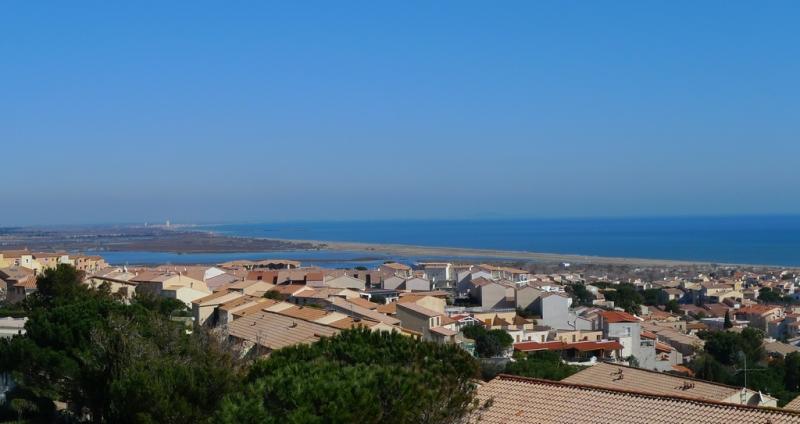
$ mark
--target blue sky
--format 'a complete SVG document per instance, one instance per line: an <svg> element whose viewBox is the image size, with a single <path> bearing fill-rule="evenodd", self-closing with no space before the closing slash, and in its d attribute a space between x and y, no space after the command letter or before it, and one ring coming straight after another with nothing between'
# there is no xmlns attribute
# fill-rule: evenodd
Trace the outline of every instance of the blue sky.
<svg viewBox="0 0 800 424"><path fill-rule="evenodd" d="M0 225L159 221L168 218L176 222L259 221L303 219L464 218L800 213L800 83L800 5L796 2L677 1L673 2L409 2L54 2L0 2L0 149L2 174Z"/></svg>

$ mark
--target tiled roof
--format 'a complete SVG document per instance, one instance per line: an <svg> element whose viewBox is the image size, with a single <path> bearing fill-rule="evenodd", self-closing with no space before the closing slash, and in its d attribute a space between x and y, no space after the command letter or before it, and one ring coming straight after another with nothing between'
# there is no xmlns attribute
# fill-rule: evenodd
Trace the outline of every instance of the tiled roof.
<svg viewBox="0 0 800 424"><path fill-rule="evenodd" d="M389 325L399 325L400 320L389 316L374 310L368 309L355 304L343 299L336 297L328 298L330 303L350 313Z"/></svg>
<svg viewBox="0 0 800 424"><path fill-rule="evenodd" d="M358 297L354 297L354 298L347 299L349 302L365 308L374 310L378 308L379 304L369 301L369 300Z"/></svg>
<svg viewBox="0 0 800 424"><path fill-rule="evenodd" d="M800 411L800 396L798 396L791 400L790 402L783 406L783 408L789 410Z"/></svg>
<svg viewBox="0 0 800 424"><path fill-rule="evenodd" d="M773 305L758 304L756 305L746 306L742 307L735 312L738 314L756 314L760 315L765 314L772 311L776 309L781 309L781 306Z"/></svg>
<svg viewBox="0 0 800 424"><path fill-rule="evenodd" d="M600 314L606 322L610 323L633 322L640 322L640 320L634 316L625 312L619 311L601 311Z"/></svg>
<svg viewBox="0 0 800 424"><path fill-rule="evenodd" d="M422 315L430 317L435 317L443 314L436 311L426 308L415 303L402 303L397 305L398 309L399 308L407 309L416 313Z"/></svg>
<svg viewBox="0 0 800 424"><path fill-rule="evenodd" d="M228 326L229 333L232 337L258 344L273 350L301 343L312 343L324 336L331 336L337 334L339 330L332 327L307 321L302 319L290 317L275 313L263 312L240 318Z"/></svg>
<svg viewBox="0 0 800 424"><path fill-rule="evenodd" d="M719 424L742 423L762 423L787 424L800 423L800 413L773 408L761 408L704 401L678 396L660 396L633 391L617 390L584 385L533 379L505 375L501 375L478 388L478 397L482 404L491 399L490 405L471 421L486 424L568 423L573 424L617 423L621 424L646 423L664 424L687 423L715 423Z"/></svg>
<svg viewBox="0 0 800 424"><path fill-rule="evenodd" d="M706 381L689 379L659 372L607 363L598 363L562 380L567 383L584 384L614 389L634 391L659 395L668 395L681 396L689 398L722 401L740 392L740 388L712 383Z"/></svg>
<svg viewBox="0 0 800 424"><path fill-rule="evenodd" d="M458 334L458 332L447 328L445 327L433 327L429 329L431 331L444 336L453 336L457 334Z"/></svg>
<svg viewBox="0 0 800 424"><path fill-rule="evenodd" d="M294 306L283 310L282 309L279 313L283 315L298 318L304 319L310 321L314 321L328 315L328 312L322 309L316 308L298 306Z"/></svg>
<svg viewBox="0 0 800 424"><path fill-rule="evenodd" d="M548 342L523 342L514 344L514 350L525 352L529 352L547 350L562 350L575 349L582 352L586 352L600 350L620 350L624 347L617 341L585 341L573 343L568 343L561 341L550 341Z"/></svg>

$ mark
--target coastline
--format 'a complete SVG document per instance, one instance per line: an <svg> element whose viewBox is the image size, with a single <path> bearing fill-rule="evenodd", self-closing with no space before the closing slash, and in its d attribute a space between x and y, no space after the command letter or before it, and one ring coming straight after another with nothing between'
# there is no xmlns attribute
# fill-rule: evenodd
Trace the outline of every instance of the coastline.
<svg viewBox="0 0 800 424"><path fill-rule="evenodd" d="M739 264L660 259L612 257L520 251L450 247L421 246L417 245L367 243L357 242L344 242L316 240L275 239L271 238L269 240L291 243L305 243L317 245L320 250L347 251L360 251L385 254L384 255L444 258L481 258L497 260L505 260L530 261L548 263L558 263L562 262L588 264L613 265L670 266L690 266L715 264L725 266L746 266L772 268L781 266L749 264Z"/></svg>

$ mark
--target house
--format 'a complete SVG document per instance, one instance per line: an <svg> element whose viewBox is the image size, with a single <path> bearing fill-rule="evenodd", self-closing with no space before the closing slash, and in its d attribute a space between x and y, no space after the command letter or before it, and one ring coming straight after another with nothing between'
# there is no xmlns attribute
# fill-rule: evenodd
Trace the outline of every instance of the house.
<svg viewBox="0 0 800 424"><path fill-rule="evenodd" d="M5 282L7 291L6 298L9 303L17 303L36 291L36 278L34 270L18 266L7 267L0 269L0 278Z"/></svg>
<svg viewBox="0 0 800 424"><path fill-rule="evenodd" d="M622 311L604 311L600 313L600 326L606 338L619 341L623 346L621 353L623 358L635 357L641 366L649 368L651 364L645 364L643 360L647 356L654 356L654 343L648 340L643 342L641 338L641 319ZM653 351L653 355L647 355L647 351Z"/></svg>
<svg viewBox="0 0 800 424"><path fill-rule="evenodd" d="M384 304L378 306L377 311L392 316L396 315L397 311L397 305L400 303L414 303L444 315L445 314L446 300L432 296L413 294L400 297L397 301Z"/></svg>
<svg viewBox="0 0 800 424"><path fill-rule="evenodd" d="M497 266L486 264L477 265L477 269L490 273L493 279L502 279L509 280L515 283L521 283L526 282L530 279L530 275L529 271L509 267Z"/></svg>
<svg viewBox="0 0 800 424"><path fill-rule="evenodd" d="M242 298L246 296L239 292L225 289L215 292L207 296L195 299L191 301L193 318L196 325L203 326L213 326L217 324L217 319L216 312L218 307L223 304L232 300Z"/></svg>
<svg viewBox="0 0 800 424"><path fill-rule="evenodd" d="M94 274L86 278L83 283L94 289L102 287L107 287L110 292L125 300L127 302L131 300L136 292L137 283L130 281L137 274L125 271L124 269L114 268L107 268L98 271Z"/></svg>
<svg viewBox="0 0 800 424"><path fill-rule="evenodd" d="M328 287L321 288L307 288L289 296L287 301L298 305L316 305L324 308L329 303L328 299L332 297L337 297L348 300L361 299L359 293L359 292L349 289L334 288Z"/></svg>
<svg viewBox="0 0 800 424"><path fill-rule="evenodd" d="M485 406L468 419L469 423L496 424L517 424L528 423L551 424L561 423L584 424L609 423L630 424L647 422L657 424L692 423L774 423L795 424L800 423L800 413L791 410L774 408L762 408L695 399L682 395L660 395L648 393L645 386L632 390L598 387L594 383L582 384L535 379L501 374L489 382L479 386L477 390L478 403ZM692 381L681 381L678 387L691 387Z"/></svg>
<svg viewBox="0 0 800 424"><path fill-rule="evenodd" d="M327 279L324 283L326 287L335 288L345 288L357 290L365 290L366 286L365 281L357 278L346 275L343 275L329 279Z"/></svg>
<svg viewBox="0 0 800 424"><path fill-rule="evenodd" d="M72 264L77 270L82 271L88 273L92 273L105 268L109 266L106 262L101 256L93 255L86 256L82 255L78 255L72 259Z"/></svg>
<svg viewBox="0 0 800 424"><path fill-rule="evenodd" d="M678 288L665 288L663 290L666 295L666 301L670 301L674 300L680 302L684 301L685 293L684 291Z"/></svg>
<svg viewBox="0 0 800 424"><path fill-rule="evenodd" d="M182 274L169 271L148 270L130 279L130 281L137 284L136 293L149 293L154 295L177 299L181 301L191 308L193 300L209 295L211 292L203 281Z"/></svg>
<svg viewBox="0 0 800 424"><path fill-rule="evenodd" d="M542 295L542 291L529 285L525 285L521 287L515 287L515 307L519 309L526 310L531 309L535 301Z"/></svg>
<svg viewBox="0 0 800 424"><path fill-rule="evenodd" d="M387 290L403 290L404 288L405 279L394 275L384 279L381 284L381 288Z"/></svg>
<svg viewBox="0 0 800 424"><path fill-rule="evenodd" d="M326 310L339 312L348 316L357 318L366 319L385 324L389 326L395 326L401 324L401 321L397 318L389 316L380 312L376 309L368 308L361 305L339 297L330 297L327 299L328 303Z"/></svg>
<svg viewBox="0 0 800 424"><path fill-rule="evenodd" d="M442 324L443 314L412 302L398 303L396 316L400 321L402 327L422 334L423 339L433 341L448 343L454 343L457 331L450 329L442 328Z"/></svg>
<svg viewBox="0 0 800 424"><path fill-rule="evenodd" d="M414 277L412 278L406 279L403 285L405 290L414 292L425 291L430 291L432 287L431 286L431 281L423 278Z"/></svg>
<svg viewBox="0 0 800 424"><path fill-rule="evenodd" d="M267 292L274 289L277 285L263 280L245 280L243 281L238 281L234 283L223 286L226 289L239 292L245 295L262 296ZM297 285L293 285L290 287L304 287Z"/></svg>
<svg viewBox="0 0 800 424"><path fill-rule="evenodd" d="M598 363L564 379L563 382L584 385L590 385L610 389L634 391L663 396L679 396L692 399L732 404L758 406L777 406L777 399L752 390L739 387L724 385L703 380L693 379L687 377L615 364L603 363Z"/></svg>
<svg viewBox="0 0 800 424"><path fill-rule="evenodd" d="M262 310L266 309L279 303L279 301L260 297L246 295L221 304L217 307L216 314L217 326L223 326L228 325L236 319L238 313L253 308L262 308Z"/></svg>
<svg viewBox="0 0 800 424"><path fill-rule="evenodd" d="M541 351L556 351L561 352L563 358L568 361L575 362L583 362L599 360L610 360L615 361L619 359L622 346L619 342L606 340L596 341L585 341L570 343L557 340L556 341L538 342L524 342L514 344L514 350L518 352L531 353Z"/></svg>
<svg viewBox="0 0 800 424"><path fill-rule="evenodd" d="M782 320L785 316L784 310L781 306L760 304L742 307L735 312L736 319L739 319L749 321L749 326L761 330L770 335L769 323L778 320Z"/></svg>
<svg viewBox="0 0 800 424"><path fill-rule="evenodd" d="M419 267L423 270L425 279L429 280L435 284L438 283L446 283L455 279L455 276L453 272L453 265L450 263L440 263L428 262L426 263L418 263Z"/></svg>
<svg viewBox="0 0 800 424"><path fill-rule="evenodd" d="M498 282L480 277L471 281L470 295L474 301L478 303L485 310L514 307L513 296L514 292L514 288L501 284ZM511 298L509 302L509 289L511 292L510 296Z"/></svg>
<svg viewBox="0 0 800 424"><path fill-rule="evenodd" d="M595 325L593 321L577 314L575 311L569 310L573 300L568 296L564 294L552 292L548 292L543 294L535 300L534 304L533 311L541 315L541 318L536 321L541 325L549 326L554 329L565 329L588 330L594 329Z"/></svg>
<svg viewBox="0 0 800 424"><path fill-rule="evenodd" d="M403 278L408 278L412 277L412 269L407 265L395 262L388 262L379 266L379 270L386 275L392 275L397 276Z"/></svg>
<svg viewBox="0 0 800 424"><path fill-rule="evenodd" d="M339 333L340 329L298 318L282 315L278 313L262 311L261 313L245 316L234 321L228 326L228 338L245 355L252 351L254 356L261 356L266 355L277 349L298 344L308 344L316 342L322 337L329 337Z"/></svg>

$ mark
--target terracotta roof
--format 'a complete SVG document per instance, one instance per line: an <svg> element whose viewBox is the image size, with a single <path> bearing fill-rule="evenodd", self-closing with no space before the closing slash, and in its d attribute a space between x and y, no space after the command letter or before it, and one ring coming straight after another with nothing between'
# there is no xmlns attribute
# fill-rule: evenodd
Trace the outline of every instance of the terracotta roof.
<svg viewBox="0 0 800 424"><path fill-rule="evenodd" d="M619 311L601 311L600 314L606 322L610 323L631 322L641 322L638 318L632 315L625 312Z"/></svg>
<svg viewBox="0 0 800 424"><path fill-rule="evenodd" d="M574 384L502 375L479 387L477 393L481 404L491 399L490 405L471 421L486 424L569 423L574 424L617 423L623 424L644 423L666 424L685 423L785 423L789 424L800 423L800 413L774 408L761 408L704 401L678 396L659 396L640 392L610 389L578 384Z"/></svg>
<svg viewBox="0 0 800 424"><path fill-rule="evenodd" d="M400 320L389 316L374 310L368 309L355 304L343 299L336 297L328 298L330 303L350 313L369 319L391 325L396 325L400 323Z"/></svg>
<svg viewBox="0 0 800 424"><path fill-rule="evenodd" d="M286 295L293 295L301 290L312 289L304 285L298 284L289 284L287 285L277 285L270 289L270 291L274 291Z"/></svg>
<svg viewBox="0 0 800 424"><path fill-rule="evenodd" d="M325 310L316 308L298 306L294 306L280 311L278 312L282 315L304 319L310 321L315 321L329 314Z"/></svg>
<svg viewBox="0 0 800 424"><path fill-rule="evenodd" d="M347 299L349 302L365 308L374 310L378 308L379 304L369 301L369 300L358 297L354 297L354 298Z"/></svg>
<svg viewBox="0 0 800 424"><path fill-rule="evenodd" d="M564 379L564 383L585 384L612 389L633 391L658 395L671 395L689 398L717 401L723 401L735 395L735 399L739 399L740 388L677 376L654 371L601 362Z"/></svg>
<svg viewBox="0 0 800 424"><path fill-rule="evenodd" d="M572 343L568 343L560 341L549 341L547 342L523 342L514 344L514 350L524 352L529 352L547 350L562 350L575 349L582 352L586 352L598 350L620 350L624 347L617 341L587 341Z"/></svg>
<svg viewBox="0 0 800 424"><path fill-rule="evenodd" d="M653 339L653 340L657 338L656 334L646 330L642 330L639 337L649 339Z"/></svg>
<svg viewBox="0 0 800 424"><path fill-rule="evenodd" d="M397 305L398 309L399 308L407 309L416 313L422 315L430 317L434 317L442 315L441 313L432 310L419 305L415 303L402 303Z"/></svg>
<svg viewBox="0 0 800 424"><path fill-rule="evenodd" d="M396 313L397 302L389 302L391 303L379 305L376 310L381 313L391 315L397 314Z"/></svg>
<svg viewBox="0 0 800 424"><path fill-rule="evenodd" d="M798 396L793 399L785 405L783 407L784 409L796 411L800 411L800 396Z"/></svg>
<svg viewBox="0 0 800 424"><path fill-rule="evenodd" d="M746 306L742 307L736 311L736 314L755 314L762 315L774 310L775 309L781 309L781 306L771 305L758 304L756 305Z"/></svg>
<svg viewBox="0 0 800 424"><path fill-rule="evenodd" d="M389 262L391 263L386 263L382 265L384 266L392 269L399 270L408 270L412 269L409 266L402 264L394 262Z"/></svg>
<svg viewBox="0 0 800 424"><path fill-rule="evenodd" d="M445 327L433 327L429 329L431 331L444 336L453 336L459 333Z"/></svg>
<svg viewBox="0 0 800 424"><path fill-rule="evenodd" d="M338 329L328 326L311 322L301 319L270 312L264 312L243 317L235 321L228 326L228 330L231 337L255 343L273 350L302 343L312 343L324 336L331 336L339 333Z"/></svg>

